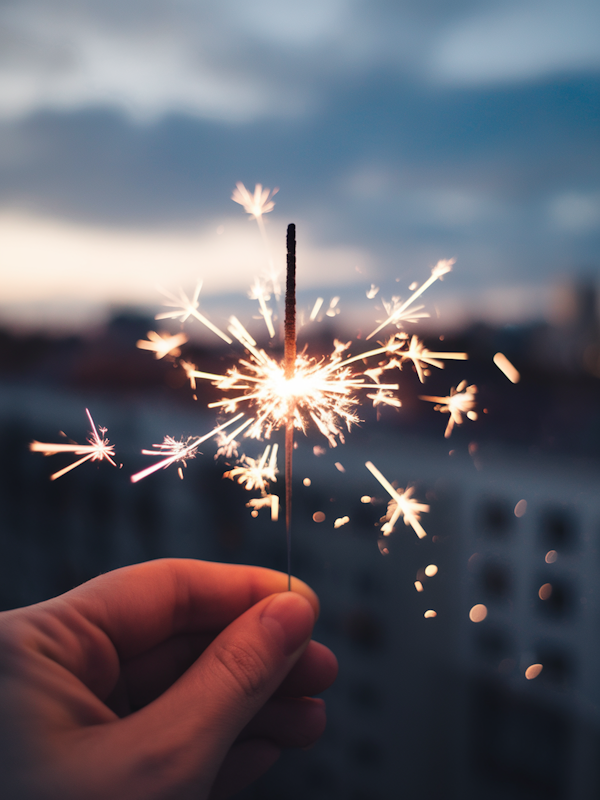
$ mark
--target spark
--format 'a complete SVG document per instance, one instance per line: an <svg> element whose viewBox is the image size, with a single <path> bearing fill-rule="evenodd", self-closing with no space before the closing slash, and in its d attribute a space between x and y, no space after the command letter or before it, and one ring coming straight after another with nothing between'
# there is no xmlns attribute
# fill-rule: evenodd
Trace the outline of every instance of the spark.
<svg viewBox="0 0 600 800"><path fill-rule="evenodd" d="M271 446L267 445L260 459L256 460L245 455L242 456L239 465L224 473L224 477L235 480L244 487L247 491L259 490L263 493L267 491L269 482L275 482L278 471L277 466L277 455L278 445L274 444L271 451Z"/></svg>
<svg viewBox="0 0 600 800"><path fill-rule="evenodd" d="M431 402L436 403L434 410L444 413L449 413L450 417L444 435L446 439L451 435L454 425L461 425L463 421L463 415L467 416L470 420L476 420L478 415L475 410L476 402L475 396L477 392L477 387L473 385L468 386L466 380L462 380L457 387L451 389L450 395L444 397L436 396L420 396L420 399Z"/></svg>
<svg viewBox="0 0 600 800"><path fill-rule="evenodd" d="M409 308L417 298L421 296L425 290L437 280L442 278L446 274L450 272L456 259L444 259L439 261L433 268L430 276L420 287L416 289L408 299L402 303L394 302L392 309L385 308L389 316L374 331L367 336L368 340L377 334L390 323L398 326L404 321L411 321L429 316L428 314L423 314L419 313L422 306L415 309L409 310Z"/></svg>
<svg viewBox="0 0 600 800"><path fill-rule="evenodd" d="M494 355L493 360L494 363L513 384L520 382L520 374L517 370L504 354L499 352Z"/></svg>
<svg viewBox="0 0 600 800"><path fill-rule="evenodd" d="M405 361L413 361L422 380L421 362L443 368L442 358L466 360L466 353L441 353L428 351L414 335L409 342L405 334L394 334L379 347L344 357L351 344L334 340L333 352L317 360L303 352L296 355L293 376L287 377L284 365L265 352L236 317L231 317L227 330L247 350L248 358L242 358L224 374L209 373L199 370L189 362L181 361L192 388L196 389L196 379L208 380L221 391L238 393L209 404L209 408L221 408L228 413L235 413L240 405L246 404L256 409L256 419L246 435L257 439L270 438L272 432L286 424L290 407L294 428L306 434L310 421L314 422L332 447L344 442L344 431L361 422L355 410L360 403L357 393L363 390L376 390L366 395L373 402L373 406L386 405L399 408L402 402L392 393L400 389L397 383L381 383L380 378L385 371L396 368L400 369ZM378 362L376 366L355 371L349 366L360 361L365 362L378 356L387 356L387 360Z"/></svg>
<svg viewBox="0 0 600 800"><path fill-rule="evenodd" d="M163 304L173 309L172 311L162 312L155 316L155 320L170 319L180 319L183 324L192 316L227 343L232 345L232 340L199 311L199 297L203 284L200 280L197 284L192 298L188 298L186 294L180 288L179 295L175 295L164 289L159 289L168 300Z"/></svg>
<svg viewBox="0 0 600 800"><path fill-rule="evenodd" d="M237 318L231 317L228 330L246 349L249 357L239 359L238 363L223 375L198 371L194 364L182 363L192 387L196 387L196 378L208 380L221 391L239 393L209 404L209 408L221 408L227 413L235 413L239 406L246 404L256 410L256 418L245 435L257 439L270 438L272 432L286 425L290 412L294 428L306 434L310 421L314 422L332 448L344 440L344 431L361 422L354 409L360 404L356 392L366 389L377 389L377 402L394 405L394 397L388 393L399 388L398 384L385 384L369 380L365 372L355 372L350 369L350 364L379 355L395 353L403 347L403 341L394 338L380 347L347 358L343 356L349 346L336 340L331 354L318 360L302 352L296 355L294 374L290 377L286 376L285 364L276 360L259 347Z"/></svg>
<svg viewBox="0 0 600 800"><path fill-rule="evenodd" d="M349 523L350 519L348 515L338 518L334 521L334 528L337 529Z"/></svg>
<svg viewBox="0 0 600 800"><path fill-rule="evenodd" d="M266 305L271 296L264 281L257 277L249 292L249 297L258 301L261 316L264 318L270 338L275 338L275 330L273 324L273 311Z"/></svg>
<svg viewBox="0 0 600 800"><path fill-rule="evenodd" d="M429 618L434 618L437 616L437 612L434 610L428 610L424 612L424 617L428 619Z"/></svg>
<svg viewBox="0 0 600 800"><path fill-rule="evenodd" d="M263 220L263 215L272 211L275 206L272 197L279 191L276 187L272 192L268 189L263 189L262 184L256 184L253 196L242 183L238 181L230 199L243 206L244 210L250 215L250 220L255 219L266 251L269 267L269 276L276 299L280 297L281 292L278 277L270 251L270 247Z"/></svg>
<svg viewBox="0 0 600 800"><path fill-rule="evenodd" d="M278 191L277 187L271 194L270 188L263 189L262 184L256 184L255 187L254 195L251 195L242 182L237 182L236 187L233 192L231 198L235 202L243 206L244 210L253 218L258 220L266 213L272 211L276 204L271 199Z"/></svg>
<svg viewBox="0 0 600 800"><path fill-rule="evenodd" d="M180 345L185 344L188 340L187 335L183 332L173 335L166 333L158 333L154 331L147 332L148 340L138 340L135 345L140 349L147 350L155 353L156 358L160 359L168 355L175 357L181 355Z"/></svg>
<svg viewBox="0 0 600 800"><path fill-rule="evenodd" d="M388 510L381 529L384 536L388 536L392 533L399 518L403 516L405 524L411 526L419 538L423 538L427 535L420 523L420 514L429 512L430 506L420 503L412 497L414 487L409 487L405 490L397 491L376 467L368 460L365 465L368 469L392 498L388 505Z"/></svg>
<svg viewBox="0 0 600 800"><path fill-rule="evenodd" d="M476 604L470 609L469 614L469 618L471 622L478 623L483 621L487 618L488 612L487 607L483 604Z"/></svg>
<svg viewBox="0 0 600 800"><path fill-rule="evenodd" d="M142 454L153 456L167 456L160 461L131 476L131 482L136 483L157 471L166 468L177 461L185 467L188 460L195 457L199 445L222 431L244 416L241 413L221 425L220 425L201 437L189 437L184 440L177 441L172 436L166 436L161 444L153 444L154 450L141 450Z"/></svg>
<svg viewBox="0 0 600 800"><path fill-rule="evenodd" d="M257 517L260 509L266 507L271 508L271 521L278 521L279 509L279 499L278 495L272 494L267 495L256 498L252 498L245 506L252 509L250 516Z"/></svg>
<svg viewBox="0 0 600 800"><path fill-rule="evenodd" d="M324 301L324 298L319 297L315 302L310 315L309 320L314 321L317 317L322 306Z"/></svg>
<svg viewBox="0 0 600 800"><path fill-rule="evenodd" d="M107 429L102 427L97 428L87 407L86 412L91 428L90 434L87 440L88 445L43 443L36 441L30 442L29 449L34 452L40 452L47 456L63 452L69 452L83 457L64 468L51 475L49 480L55 480L89 460L96 461L108 460L114 467L118 466L113 459L115 452L114 448L105 437Z"/></svg>
<svg viewBox="0 0 600 800"><path fill-rule="evenodd" d="M543 669L543 664L537 663L529 666L525 671L525 676L527 680L533 680L539 676Z"/></svg>
<svg viewBox="0 0 600 800"><path fill-rule="evenodd" d="M467 353L433 352L428 350L417 336L413 335L407 350L402 356L406 360L411 360L414 365L421 383L424 383L424 377L423 364L427 364L443 370L444 366L442 359L463 360L469 359Z"/></svg>

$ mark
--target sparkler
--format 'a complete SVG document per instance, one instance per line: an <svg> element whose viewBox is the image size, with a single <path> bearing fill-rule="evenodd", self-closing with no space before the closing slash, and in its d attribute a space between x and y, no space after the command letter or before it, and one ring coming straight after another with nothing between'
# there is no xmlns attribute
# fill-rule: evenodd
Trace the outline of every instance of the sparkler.
<svg viewBox="0 0 600 800"><path fill-rule="evenodd" d="M82 445L76 443L68 444L42 443L34 440L29 446L30 450L34 452L40 452L47 456L59 453L72 453L76 455L83 455L83 457L51 475L49 480L55 480L89 460L96 461L106 460L116 467L117 465L113 459L115 452L114 448L105 437L107 429L102 427L97 428L87 407L86 412L91 428L90 434L87 440L88 444Z"/></svg>
<svg viewBox="0 0 600 800"><path fill-rule="evenodd" d="M289 387L295 379L297 357L296 348L296 253L295 224L289 224L287 231L287 258L286 281L284 343L284 377ZM288 395L288 405L286 418L285 449L285 480L286 502L286 533L288 564L288 591L291 591L291 517L292 495L292 470L294 437L294 418L296 411L293 393Z"/></svg>
<svg viewBox="0 0 600 800"><path fill-rule="evenodd" d="M345 433L361 421L358 414L362 391L380 414L381 406L401 407L398 382L384 382L384 375L411 364L422 384L432 368L443 369L445 360L466 360L468 354L430 351L416 335L408 336L402 326L428 316L423 306L415 304L428 287L451 271L454 260L439 260L424 283L411 285L412 294L404 301L397 297L382 302L386 316L366 338L383 337L370 348L351 355L352 342L334 340L332 352L316 358L297 351L296 288L296 247L295 224L287 228L287 261L283 359L276 359L262 349L240 321L231 315L225 332L198 309L202 282L198 282L192 295L161 290L168 310L156 314L156 320L171 319L185 323L194 318L228 344L239 343L245 353L223 374L202 371L188 360L178 359L194 391L199 380L208 381L225 395L207 406L231 417L205 434L178 439L170 436L141 453L160 460L131 476L133 484L176 463L180 478L188 462L198 454L200 444L214 437L218 442L217 454L235 462L224 474L248 490L261 492L247 504L255 517L262 508L271 508L271 519L278 520L279 498L269 488L277 479L277 444L268 445L256 460L238 451L237 435L259 440L268 439L280 428L285 428L285 517L289 588L291 584L292 489L294 430L306 433L313 423L332 448L344 442ZM257 184L253 195L239 182L231 197L256 221L267 251L270 271L266 279L255 278L249 296L257 301L270 338L276 336L274 311L269 304L271 298L280 299L279 284L269 249L263 217L274 208L273 193ZM370 461L365 465L391 496L381 529L384 536L390 536L401 517L421 538L426 535L419 518L430 509L413 497L413 487L397 491ZM111 460L115 450L104 437L105 428L98 432L88 411L92 432L87 445L55 445L32 442L31 449L48 455L58 452L71 452L84 457L51 476L53 480L89 460ZM475 388L463 381L445 397L421 396L425 400L436 403L435 410L450 414L445 436L466 416L475 420ZM137 341L137 347L154 353L156 358L177 358L189 337L182 331L174 335L149 331L147 340ZM333 297L324 313L329 317L339 313L339 297ZM324 300L318 297L308 318L311 322L319 317ZM380 291L373 283L366 296L372 300ZM348 517L340 517L333 522L336 529L348 523ZM396 328L384 336L385 328Z"/></svg>

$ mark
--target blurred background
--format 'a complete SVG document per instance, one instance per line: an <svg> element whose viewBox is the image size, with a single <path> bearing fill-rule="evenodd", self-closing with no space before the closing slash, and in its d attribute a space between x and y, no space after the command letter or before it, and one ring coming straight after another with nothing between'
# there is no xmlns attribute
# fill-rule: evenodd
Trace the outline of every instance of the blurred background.
<svg viewBox="0 0 600 800"><path fill-rule="evenodd" d="M289 753L245 798L315 797L368 800L418 795L430 800L595 798L599 795L600 553L600 327L598 298L600 226L600 8L590 0L444 0L321 0L256 2L8 0L0 4L0 599L3 609L45 599L111 568L149 558L179 556L246 562L285 569L284 531L263 512L252 519L243 489L224 479L212 445L188 465L184 481L168 470L131 486L129 475L149 463L139 452L165 436L202 435L215 423L203 388L195 401L180 367L135 348L149 330L180 331L179 323L155 323L163 298L156 287L191 293L201 278L200 309L223 330L234 313L276 354L247 290L267 263L257 225L230 198L237 181L280 189L265 222L274 266L283 269L286 224L297 223L299 307L306 314L322 296L322 320L301 330L300 342L330 353L334 337L363 338L386 316L385 305L424 281L439 258L456 258L454 270L423 297L430 317L405 328L422 336L431 350L467 351L470 358L432 374L424 390L410 369L401 373L400 408L360 409L363 424L335 451L313 433L299 443L296 458L294 571L318 590L324 608L317 635L341 657L340 679L328 693L331 726L311 753ZM89 463L51 483L48 476L69 462L28 452L29 441L60 441L59 430L82 443L89 430L85 408L107 429L123 469ZM363 466L367 457L401 488L413 482L418 499L431 505L423 541L402 525L382 546L379 521L389 498ZM417 395L445 395L463 379L478 386L479 417L443 437L446 420ZM240 353L191 320L183 355L209 371L226 369ZM522 374L515 385L492 363L502 351Z"/></svg>

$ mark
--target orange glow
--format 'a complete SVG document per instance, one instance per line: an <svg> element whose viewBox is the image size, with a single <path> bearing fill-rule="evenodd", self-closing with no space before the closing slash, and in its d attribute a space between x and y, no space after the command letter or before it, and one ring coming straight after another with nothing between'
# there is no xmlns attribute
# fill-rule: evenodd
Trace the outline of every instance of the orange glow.
<svg viewBox="0 0 600 800"><path fill-rule="evenodd" d="M367 504L371 503L372 499L371 497L367 495L363 495L360 499L361 503L366 504Z"/></svg>
<svg viewBox="0 0 600 800"><path fill-rule="evenodd" d="M429 610L425 611L424 616L426 619L433 618L437 617L437 612L433 610Z"/></svg>
<svg viewBox="0 0 600 800"><path fill-rule="evenodd" d="M304 478L303 480L303 484L306 488L307 487L311 486L311 479L309 478Z"/></svg>
<svg viewBox="0 0 600 800"><path fill-rule="evenodd" d="M518 501L514 509L514 513L516 517L520 518L526 513L527 509L527 500L522 499Z"/></svg>
<svg viewBox="0 0 600 800"><path fill-rule="evenodd" d="M551 551L548 551L545 557L545 562L549 564L557 562L556 561L558 556L557 551L553 550L549 550Z"/></svg>
<svg viewBox="0 0 600 800"><path fill-rule="evenodd" d="M436 575L438 571L438 567L433 564L431 564L426 567L424 571L426 576L428 577L432 577Z"/></svg>
<svg viewBox="0 0 600 800"><path fill-rule="evenodd" d="M341 463L339 462L335 462L335 466L338 471L342 473L345 473L345 469Z"/></svg>
<svg viewBox="0 0 600 800"><path fill-rule="evenodd" d="M419 592L423 592L424 588L421 582L422 581L418 581L418 580L414 582L414 585L418 593Z"/></svg>
<svg viewBox="0 0 600 800"><path fill-rule="evenodd" d="M539 598L544 601L549 599L552 593L553 588L550 583L544 583L540 588L538 593Z"/></svg>
<svg viewBox="0 0 600 800"><path fill-rule="evenodd" d="M543 669L543 665L538 663L529 666L525 671L525 676L527 680L532 680L539 676Z"/></svg>
<svg viewBox="0 0 600 800"><path fill-rule="evenodd" d="M337 518L334 522L334 528L338 529L339 528L348 523L349 523L350 519L347 515L343 517Z"/></svg>
<svg viewBox="0 0 600 800"><path fill-rule="evenodd" d="M322 522L326 519L326 515L323 512L320 511L316 512L312 515L313 522L320 523Z"/></svg>
<svg viewBox="0 0 600 800"><path fill-rule="evenodd" d="M487 607L483 604L477 604L472 607L469 613L469 618L472 622L477 623L481 622L486 619L488 612Z"/></svg>
<svg viewBox="0 0 600 800"><path fill-rule="evenodd" d="M520 382L520 374L508 359L500 351L494 355L493 362L513 384Z"/></svg>

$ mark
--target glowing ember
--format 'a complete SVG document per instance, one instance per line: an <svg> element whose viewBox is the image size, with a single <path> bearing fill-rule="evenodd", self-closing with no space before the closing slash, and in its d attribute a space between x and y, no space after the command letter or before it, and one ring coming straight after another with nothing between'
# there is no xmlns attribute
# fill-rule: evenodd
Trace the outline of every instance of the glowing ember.
<svg viewBox="0 0 600 800"><path fill-rule="evenodd" d="M487 607L483 604L476 604L470 609L469 614L469 618L472 622L477 623L481 622L486 619L488 612Z"/></svg>
<svg viewBox="0 0 600 800"><path fill-rule="evenodd" d="M142 450L142 454L153 456L167 456L162 460L143 470L131 476L130 481L134 484L160 469L166 468L172 464L178 462L185 467L190 459L194 457L200 444L221 432L238 420L242 418L243 414L239 414L225 423L215 428L208 433L201 437L189 437L184 440L178 441L167 435L162 443L153 445L154 450ZM232 439L239 429L231 434Z"/></svg>
<svg viewBox="0 0 600 800"><path fill-rule="evenodd" d="M261 218L263 214L272 211L275 205L271 198L278 192L277 188L271 193L270 189L263 189L262 184L256 184L254 193L252 196L242 182L238 182L231 198L235 202L243 206L244 210L252 217L257 220Z"/></svg>
<svg viewBox="0 0 600 800"><path fill-rule="evenodd" d="M315 512L312 516L313 521L317 523L320 523L326 520L326 516L323 512L317 511L319 512Z"/></svg>
<svg viewBox="0 0 600 800"><path fill-rule="evenodd" d="M435 576L438 572L438 568L435 564L430 564L425 568L424 572L427 577L431 577Z"/></svg>
<svg viewBox="0 0 600 800"><path fill-rule="evenodd" d="M414 585L418 593L423 592L424 588L422 582L417 580L417 581L414 582Z"/></svg>
<svg viewBox="0 0 600 800"><path fill-rule="evenodd" d="M556 550L551 550L546 553L545 560L545 562L549 564L551 563L555 563L557 559L558 555Z"/></svg>
<svg viewBox="0 0 600 800"><path fill-rule="evenodd" d="M435 618L437 616L437 612L433 610L428 610L424 612L424 617L427 619L431 618Z"/></svg>
<svg viewBox="0 0 600 800"><path fill-rule="evenodd" d="M365 465L392 498L388 505L388 509L381 530L385 537L392 533L399 518L403 517L406 525L411 525L419 538L424 538L427 534L420 524L420 514L429 512L429 505L419 503L416 499L412 498L413 487L409 487L404 491L397 491L374 465L370 462L366 462Z"/></svg>
<svg viewBox="0 0 600 800"><path fill-rule="evenodd" d="M429 317L427 313L422 312L423 306L419 306L410 310L410 307L419 296L433 283L451 271L455 260L440 260L432 270L431 275L407 300L401 303L399 298L393 298L390 304L384 303L384 307L389 316L371 333L366 338L370 339L390 324L395 324L398 328L403 322L410 321L415 321L419 319Z"/></svg>
<svg viewBox="0 0 600 800"><path fill-rule="evenodd" d="M527 680L533 680L539 676L543 669L543 665L538 663L529 666L525 671L525 676Z"/></svg>
<svg viewBox="0 0 600 800"><path fill-rule="evenodd" d="M277 495L270 494L268 490L270 482L275 482L278 471L277 466L277 458L278 444L273 444L272 449L269 444L265 449L260 459L256 460L243 455L239 465L224 473L224 477L235 480L249 491L257 490L261 491L261 497L250 500L247 506L252 509L252 516L257 517L259 509L266 507L271 508L271 517L274 521L278 519L279 499Z"/></svg>
<svg viewBox="0 0 600 800"><path fill-rule="evenodd" d="M345 517L337 518L334 522L334 528L337 529L347 524L350 520L349 516L343 516Z"/></svg>
<svg viewBox="0 0 600 800"><path fill-rule="evenodd" d="M156 315L155 319L159 320L164 319L180 319L182 323L186 322L190 317L194 317L206 327L230 345L233 341L209 320L209 319L199 312L199 303L198 299L202 286L201 280L197 285L193 297L190 299L181 289L179 296L173 294L166 290L162 289L162 293L167 297L166 306L173 308L173 311L162 312Z"/></svg>
<svg viewBox="0 0 600 800"><path fill-rule="evenodd" d="M114 446L109 443L108 439L104 438L108 429L101 427L97 429L88 409L85 409L91 428L90 435L87 440L88 445L80 445L76 443L66 444L43 443L35 441L29 444L29 449L33 452L40 452L47 456L59 453L72 453L76 455L82 455L84 457L51 475L49 480L55 480L89 460L96 461L108 460L113 466L118 466L112 459L115 454Z"/></svg>
<svg viewBox="0 0 600 800"><path fill-rule="evenodd" d="M187 335L183 332L173 335L166 333L158 333L150 330L147 335L149 340L138 340L136 344L137 348L154 352L157 360L169 355L176 357L181 354L180 345L185 344L188 340Z"/></svg>
<svg viewBox="0 0 600 800"><path fill-rule="evenodd" d="M527 502L525 499L521 499L516 505L514 509L514 513L517 518L524 516L527 510Z"/></svg>
<svg viewBox="0 0 600 800"><path fill-rule="evenodd" d="M506 357L505 355L499 352L494 355L493 362L513 384L520 382L520 374L518 371Z"/></svg>
<svg viewBox="0 0 600 800"><path fill-rule="evenodd" d="M552 585L549 583L544 583L540 588L538 592L539 598L544 601L547 600L551 597L553 589Z"/></svg>
<svg viewBox="0 0 600 800"><path fill-rule="evenodd" d="M463 421L463 415L465 415L471 420L476 420L478 415L475 411L476 402L475 397L478 388L474 385L468 386L467 381L463 380L456 388L451 389L450 395L444 397L432 396L420 396L420 399L436 403L435 410L444 413L449 413L450 417L444 434L447 439L451 435L454 425L461 425Z"/></svg>
<svg viewBox="0 0 600 800"><path fill-rule="evenodd" d="M306 487L310 487L311 485L311 479L309 478L304 478L303 481L303 485Z"/></svg>

